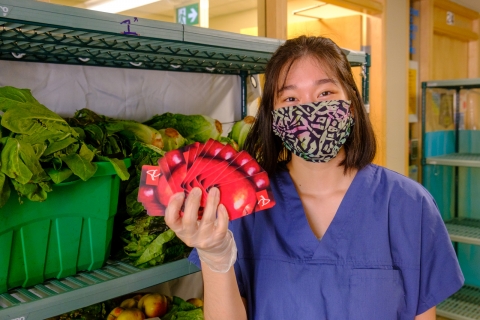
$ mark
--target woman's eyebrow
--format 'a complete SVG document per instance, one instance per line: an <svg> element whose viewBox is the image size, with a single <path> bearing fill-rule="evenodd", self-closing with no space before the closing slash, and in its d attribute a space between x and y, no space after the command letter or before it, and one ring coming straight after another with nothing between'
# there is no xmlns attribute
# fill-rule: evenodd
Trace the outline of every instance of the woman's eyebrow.
<svg viewBox="0 0 480 320"><path fill-rule="evenodd" d="M315 84L319 85L327 83L332 83L336 85L337 84L335 80L330 78L324 78L326 79L321 79L316 81Z"/></svg>
<svg viewBox="0 0 480 320"><path fill-rule="evenodd" d="M326 78L324 79L320 79L315 81L315 85L321 85L327 83L332 83L336 85L337 84L336 81L330 78ZM297 88L297 86L295 85L286 85L279 89L278 92L279 94L284 91L289 90L293 90Z"/></svg>

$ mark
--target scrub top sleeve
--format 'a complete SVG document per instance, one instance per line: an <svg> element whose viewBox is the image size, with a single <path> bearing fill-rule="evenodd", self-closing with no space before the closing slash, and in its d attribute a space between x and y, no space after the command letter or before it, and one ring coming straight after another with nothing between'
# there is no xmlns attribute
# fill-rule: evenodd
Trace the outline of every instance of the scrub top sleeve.
<svg viewBox="0 0 480 320"><path fill-rule="evenodd" d="M423 200L421 247L420 268L420 288L417 314L421 314L440 303L454 293L460 289L464 282L464 278L446 228L434 199L430 196L425 196Z"/></svg>
<svg viewBox="0 0 480 320"><path fill-rule="evenodd" d="M201 269L201 265L197 250L195 249L197 248L193 248L193 249L189 255L188 259L191 263L195 265L200 269Z"/></svg>

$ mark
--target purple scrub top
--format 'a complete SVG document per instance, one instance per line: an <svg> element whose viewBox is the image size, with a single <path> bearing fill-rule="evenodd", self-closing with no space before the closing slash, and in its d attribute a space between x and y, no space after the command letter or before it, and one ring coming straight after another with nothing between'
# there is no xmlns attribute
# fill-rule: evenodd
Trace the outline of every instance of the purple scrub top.
<svg viewBox="0 0 480 320"><path fill-rule="evenodd" d="M419 184L397 173L375 165L369 165L358 172L343 199L334 218L321 240L316 239L308 223L299 196L287 170L280 172L270 179L276 204L273 208L231 221L229 227L233 233L239 250L235 270L241 295L247 299L248 320L273 319L366 319L370 320L401 319L409 320L438 304L461 288L464 281L453 247L437 207L431 195ZM194 249L188 259L199 266L198 253Z"/></svg>

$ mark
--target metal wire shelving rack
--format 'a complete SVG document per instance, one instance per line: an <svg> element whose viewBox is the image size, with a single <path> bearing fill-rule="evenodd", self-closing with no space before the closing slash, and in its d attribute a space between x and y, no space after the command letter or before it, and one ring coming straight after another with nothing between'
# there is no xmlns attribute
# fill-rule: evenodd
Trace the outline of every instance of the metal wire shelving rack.
<svg viewBox="0 0 480 320"><path fill-rule="evenodd" d="M446 154L429 157L425 157L422 161L422 165L447 166L454 167L454 197L453 210L452 214L453 218L445 221L445 224L451 240L456 243L462 243L480 246L480 220L475 218L471 218L463 212L459 212L459 205L458 201L459 193L459 167L465 167L476 168L480 167L480 154L464 152L459 147L460 127L459 122L460 90L480 88L480 79L460 79L456 80L430 81L422 83L422 136L425 137L426 113L426 93L429 88L455 90L455 99L454 103L455 123L454 137L455 141L454 152ZM459 291L437 306L437 314L450 319L463 320L473 320L480 319L480 288L478 287L466 284Z"/></svg>

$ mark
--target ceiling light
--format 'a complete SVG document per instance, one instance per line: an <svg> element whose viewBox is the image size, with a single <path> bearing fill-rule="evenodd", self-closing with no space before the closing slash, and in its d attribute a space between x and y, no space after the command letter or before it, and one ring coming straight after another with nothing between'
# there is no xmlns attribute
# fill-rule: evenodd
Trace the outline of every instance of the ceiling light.
<svg viewBox="0 0 480 320"><path fill-rule="evenodd" d="M87 7L87 9L111 13L116 13L121 12L135 8L161 1L162 0L134 0L136 1L128 0L110 0L100 4L94 5Z"/></svg>

